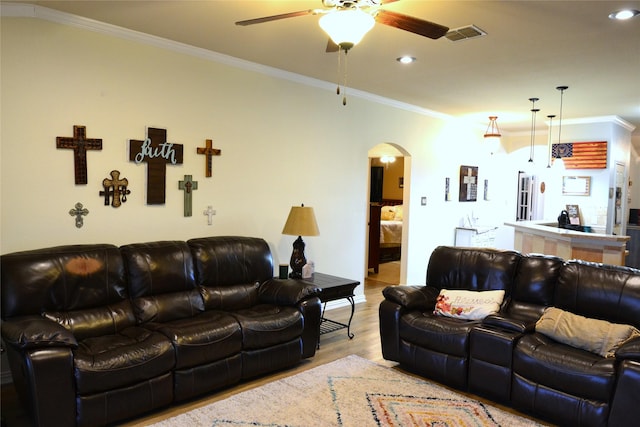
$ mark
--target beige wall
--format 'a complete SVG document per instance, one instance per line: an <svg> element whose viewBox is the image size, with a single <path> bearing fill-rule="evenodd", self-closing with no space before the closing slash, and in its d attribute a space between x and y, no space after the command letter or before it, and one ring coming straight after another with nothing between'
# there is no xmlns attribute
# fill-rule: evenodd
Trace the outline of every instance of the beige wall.
<svg viewBox="0 0 640 427"><path fill-rule="evenodd" d="M66 244L108 242L118 245L133 242L229 234L261 236L271 244L276 263L289 260L293 237L280 234L290 206L302 203L315 208L321 236L307 238L307 257L315 261L318 271L364 280L368 170L368 149L386 140L409 148L432 144L443 131L444 121L427 115L366 100L353 92L348 107L341 106L327 85L327 89L219 63L209 57L171 50L75 27L38 19L2 18L1 238L0 253ZM128 161L128 140L145 138L147 126L167 129L169 141L184 145L184 165L167 167L167 204L153 207L145 204L146 167ZM56 149L55 137L72 135L74 125L86 125L87 137L103 139L103 150L88 152L88 185L74 185L72 151ZM101 182L114 168L129 180L131 193L126 203L118 209L103 205ZM186 173L199 182L193 197L193 217L183 217L182 193L176 186ZM449 233L426 242L421 239L415 262L416 277L423 278L430 246L451 242ZM204 157L196 154L196 147L204 145L205 139L212 139L223 155L213 159L213 178L204 178ZM416 176L426 176L437 164L418 151L414 163ZM79 201L90 211L79 229L68 212ZM201 212L210 204L218 211L210 227ZM424 195L433 191L419 178L413 189Z"/></svg>
<svg viewBox="0 0 640 427"><path fill-rule="evenodd" d="M482 144L482 130L457 119L350 90L349 104L344 108L336 98L334 84L314 81L152 38L139 38L122 29L112 35L109 28L93 28L84 21L78 25L67 15L59 22L28 18L3 18L1 29L1 208L0 253L67 244L107 242L114 244L215 235L247 235L263 237L271 245L275 263L289 261L293 237L280 234L290 206L302 203L315 208L321 236L305 238L307 257L316 262L316 270L364 281L366 254L369 160L368 151L382 142L398 145L405 153L405 220L410 231L404 243L405 283L423 283L429 254L436 245L453 244L454 230L468 217L478 218L480 223L498 225L512 216L516 170L502 152L491 157ZM145 138L146 127L165 128L170 141L184 146L184 164L167 168L167 204L153 207L145 204L146 167L128 161L128 140ZM72 152L55 148L55 137L72 135L73 125L86 125L89 138L103 138L103 150L88 152L88 185L74 185ZM481 187L477 203L457 202L459 165L479 165L480 183L489 178L492 198L484 201ZM102 181L114 168L130 181L131 196L121 208L104 207L100 193ZM193 217L183 217L183 193L176 188L186 173L199 182L193 197ZM213 178L204 177L204 159L195 150L210 138L223 154L213 160ZM79 229L68 212L79 201L90 211ZM210 204L217 212L210 227L201 212ZM452 201L444 202L444 183L447 176L451 182ZM419 204L422 197L427 197L427 206ZM513 243L508 239L502 245L507 247Z"/></svg>

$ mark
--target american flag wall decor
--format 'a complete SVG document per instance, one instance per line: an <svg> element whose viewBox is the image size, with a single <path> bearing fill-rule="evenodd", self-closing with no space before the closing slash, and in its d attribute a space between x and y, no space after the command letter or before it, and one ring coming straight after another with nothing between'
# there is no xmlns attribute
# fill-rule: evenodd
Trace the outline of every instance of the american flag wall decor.
<svg viewBox="0 0 640 427"><path fill-rule="evenodd" d="M579 142L552 144L552 161L561 156L566 169L607 169L607 141L598 141L596 142Z"/></svg>

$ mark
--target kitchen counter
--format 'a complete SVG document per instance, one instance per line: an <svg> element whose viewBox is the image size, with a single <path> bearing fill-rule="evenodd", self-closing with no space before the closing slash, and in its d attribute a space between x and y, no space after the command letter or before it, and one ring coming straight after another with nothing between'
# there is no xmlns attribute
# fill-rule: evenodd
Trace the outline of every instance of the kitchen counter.
<svg viewBox="0 0 640 427"><path fill-rule="evenodd" d="M589 233L558 228L556 222L542 221L513 221L504 224L515 228L514 249L524 253L540 253L559 256L564 259L578 259L615 265L625 265L625 259L627 252L627 243L630 238L629 236L613 235L597 233Z"/></svg>

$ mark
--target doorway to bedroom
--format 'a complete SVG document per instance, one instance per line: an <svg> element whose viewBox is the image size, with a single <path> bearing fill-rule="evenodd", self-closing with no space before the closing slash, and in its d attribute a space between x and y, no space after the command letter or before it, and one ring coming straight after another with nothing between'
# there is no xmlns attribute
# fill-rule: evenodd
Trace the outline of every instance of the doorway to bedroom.
<svg viewBox="0 0 640 427"><path fill-rule="evenodd" d="M395 285L402 282L402 271L406 271L406 265L403 270L403 250L407 244L404 235L407 231L405 193L408 194L409 183L406 164L410 159L405 150L395 144L384 143L378 145L369 151L369 181L367 235L367 279Z"/></svg>

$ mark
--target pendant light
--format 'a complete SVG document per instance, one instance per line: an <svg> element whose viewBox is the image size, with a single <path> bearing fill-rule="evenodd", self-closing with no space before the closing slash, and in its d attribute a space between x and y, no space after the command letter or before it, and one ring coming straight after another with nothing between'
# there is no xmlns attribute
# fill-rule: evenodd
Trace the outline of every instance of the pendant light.
<svg viewBox="0 0 640 427"><path fill-rule="evenodd" d="M489 148L490 153L494 154L497 150L499 148L501 135L498 127L497 120L498 116L489 116L490 121L488 126L484 135L485 141Z"/></svg>
<svg viewBox="0 0 640 427"><path fill-rule="evenodd" d="M561 131L562 125L563 103L563 95L565 90L568 89L568 86L559 86L555 88L560 91L561 95L560 96L560 103L559 124L557 148L556 153L557 155L554 159L554 164L553 162L554 169L563 170L565 169L564 161L562 160L561 151Z"/></svg>
<svg viewBox="0 0 640 427"><path fill-rule="evenodd" d="M551 168L552 148L552 124L553 118L557 117L554 115L548 115L547 117L549 120L548 141L548 147L547 159L548 161L547 168Z"/></svg>
<svg viewBox="0 0 640 427"><path fill-rule="evenodd" d="M535 123L537 112L541 110L535 108L535 102L539 100L539 98L528 98L532 102L532 106L531 113L532 111L531 128L530 154L528 162L529 167L532 168L534 167L534 155L535 133Z"/></svg>

